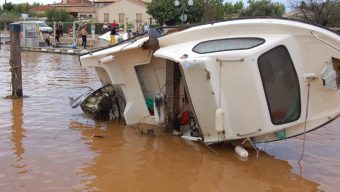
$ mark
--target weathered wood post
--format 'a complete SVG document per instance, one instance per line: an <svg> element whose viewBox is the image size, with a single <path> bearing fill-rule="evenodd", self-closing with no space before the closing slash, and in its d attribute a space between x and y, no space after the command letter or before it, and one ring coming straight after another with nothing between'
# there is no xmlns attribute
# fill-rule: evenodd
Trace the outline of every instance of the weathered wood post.
<svg viewBox="0 0 340 192"><path fill-rule="evenodd" d="M19 97L23 97L22 81L21 62L21 56L20 37L21 25L19 24L11 24L9 25L10 33L10 69L11 73L12 93L12 97L15 98Z"/></svg>
<svg viewBox="0 0 340 192"><path fill-rule="evenodd" d="M166 89L167 101L166 105L167 113L167 117L166 132L171 133L175 127L176 125L175 121L179 112L179 99L180 79L180 73L179 64L169 60L167 60L166 63Z"/></svg>

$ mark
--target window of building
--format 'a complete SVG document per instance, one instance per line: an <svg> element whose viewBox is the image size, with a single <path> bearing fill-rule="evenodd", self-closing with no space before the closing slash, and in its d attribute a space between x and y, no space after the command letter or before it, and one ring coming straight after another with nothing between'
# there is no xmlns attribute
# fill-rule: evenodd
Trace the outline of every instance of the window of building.
<svg viewBox="0 0 340 192"><path fill-rule="evenodd" d="M260 45L264 43L265 41L264 39L258 38L231 38L227 39L220 39L205 41L198 44L193 48L193 51L200 54L216 52L227 51L236 50L249 49Z"/></svg>
<svg viewBox="0 0 340 192"><path fill-rule="evenodd" d="M87 17L85 14L81 14L80 13L79 18L84 19L88 18Z"/></svg>
<svg viewBox="0 0 340 192"><path fill-rule="evenodd" d="M137 24L141 24L142 22L142 13L136 13L136 22Z"/></svg>
<svg viewBox="0 0 340 192"><path fill-rule="evenodd" d="M104 13L104 22L107 23L109 22L109 13Z"/></svg>
<svg viewBox="0 0 340 192"><path fill-rule="evenodd" d="M298 120L301 114L301 107L300 90L298 78L297 74L294 67L293 62L288 51L286 47L281 45L270 50L259 57L258 61L258 65L264 89L269 110L272 123L278 125L292 122Z"/></svg>
<svg viewBox="0 0 340 192"><path fill-rule="evenodd" d="M119 23L123 24L124 22L125 16L124 18L124 13L119 13Z"/></svg>

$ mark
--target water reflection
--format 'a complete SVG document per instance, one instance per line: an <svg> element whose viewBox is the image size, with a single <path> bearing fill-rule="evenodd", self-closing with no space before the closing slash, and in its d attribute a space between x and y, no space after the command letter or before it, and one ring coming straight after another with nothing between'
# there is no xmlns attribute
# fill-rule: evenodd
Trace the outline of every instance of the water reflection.
<svg viewBox="0 0 340 192"><path fill-rule="evenodd" d="M11 127L12 129L12 135L11 139L13 143L13 149L16 156L18 162L22 160L23 159L23 155L25 151L24 147L23 146L23 140L25 136L25 129L21 126L23 126L23 113L22 109L23 105L23 100L21 99L13 99L12 102L12 116L13 120L12 121L13 123Z"/></svg>
<svg viewBox="0 0 340 192"><path fill-rule="evenodd" d="M226 191L250 191L258 189L254 191L317 191L318 184L304 179L296 174L290 172L292 167L285 161L274 159L262 152L258 159L253 151L250 157L247 161L241 161L234 155L233 148L228 145L217 145L212 147L220 154L216 155L199 143L183 140L178 137L170 136L166 134L160 133L155 136L141 136L133 127L125 127L124 122L98 122L82 123L78 121L71 121L70 128L79 131L89 147L89 149L95 151L97 155L93 159L89 166L82 168L81 174L91 176L92 180L82 180L85 189L97 189L100 191Z"/></svg>

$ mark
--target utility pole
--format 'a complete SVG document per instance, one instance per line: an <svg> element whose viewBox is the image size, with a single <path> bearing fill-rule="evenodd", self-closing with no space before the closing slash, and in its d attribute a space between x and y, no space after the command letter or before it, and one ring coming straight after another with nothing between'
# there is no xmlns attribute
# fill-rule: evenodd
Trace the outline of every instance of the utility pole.
<svg viewBox="0 0 340 192"><path fill-rule="evenodd" d="M9 24L10 36L10 69L12 76L11 74L12 94L12 98L24 97L23 96L22 82L21 61L21 53L20 40L21 24Z"/></svg>

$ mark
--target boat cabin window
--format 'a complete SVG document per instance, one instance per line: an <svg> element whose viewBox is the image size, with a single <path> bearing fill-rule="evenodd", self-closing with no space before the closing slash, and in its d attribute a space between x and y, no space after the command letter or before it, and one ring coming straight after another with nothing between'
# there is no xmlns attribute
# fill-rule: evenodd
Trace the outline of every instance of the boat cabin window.
<svg viewBox="0 0 340 192"><path fill-rule="evenodd" d="M298 120L301 114L301 109L300 90L298 78L297 74L294 67L293 62L288 51L286 47L282 45L280 45L261 55L258 60L258 65L264 89L269 110L272 123L278 125L292 122Z"/></svg>
<svg viewBox="0 0 340 192"><path fill-rule="evenodd" d="M198 44L193 48L193 52L195 52L201 54L224 51L239 50L250 49L260 45L264 43L265 41L264 39L258 38L230 38L228 39L219 39L207 41L202 42Z"/></svg>

